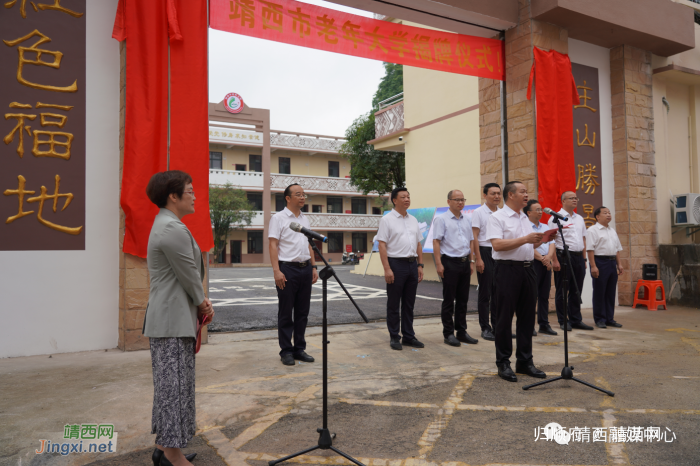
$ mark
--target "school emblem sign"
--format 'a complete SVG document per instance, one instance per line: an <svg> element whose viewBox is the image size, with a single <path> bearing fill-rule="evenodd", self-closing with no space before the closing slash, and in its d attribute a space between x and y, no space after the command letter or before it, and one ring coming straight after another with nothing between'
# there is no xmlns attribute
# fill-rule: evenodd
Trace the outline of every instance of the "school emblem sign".
<svg viewBox="0 0 700 466"><path fill-rule="evenodd" d="M224 101L224 105L227 111L234 114L240 113L243 110L244 104L242 97L236 93L230 93L225 96Z"/></svg>

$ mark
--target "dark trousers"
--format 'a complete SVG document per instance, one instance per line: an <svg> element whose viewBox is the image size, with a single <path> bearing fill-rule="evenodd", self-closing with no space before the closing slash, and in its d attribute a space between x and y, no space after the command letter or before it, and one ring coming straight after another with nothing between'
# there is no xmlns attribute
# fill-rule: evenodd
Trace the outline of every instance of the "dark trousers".
<svg viewBox="0 0 700 466"><path fill-rule="evenodd" d="M599 278L592 278L593 294L593 313L595 322L599 322L610 323L614 321L614 308L617 282L618 280L616 261L612 260L595 258L595 262L599 272Z"/></svg>
<svg viewBox="0 0 700 466"><path fill-rule="evenodd" d="M391 338L398 338L401 332L405 340L410 340L415 339L415 334L413 328L414 310L418 281L417 261L409 262L388 258L389 265L394 275L394 282L387 285L387 325Z"/></svg>
<svg viewBox="0 0 700 466"><path fill-rule="evenodd" d="M495 328L495 322L493 305L491 299L493 283L494 263L492 256L492 247L480 247L479 249L481 258L484 263L484 273L477 272L477 277L479 286L478 293L478 305L479 323L482 331L487 329L492 330L492 326L489 323L489 315L491 315L491 323Z"/></svg>
<svg viewBox="0 0 700 466"><path fill-rule="evenodd" d="M552 271L547 269L540 261L534 260L534 267L536 274L537 298L537 308L538 326L549 325L548 317L549 307L549 299L551 287L551 279Z"/></svg>
<svg viewBox="0 0 700 466"><path fill-rule="evenodd" d="M443 298L441 315L442 319L444 336L454 335L455 329L458 335L466 335L467 325L466 319L468 296L469 298L471 272L469 260L462 262L443 255L441 261L444 267L444 276L442 280L443 290Z"/></svg>
<svg viewBox="0 0 700 466"><path fill-rule="evenodd" d="M280 271L285 275L286 281L284 289L277 287L278 301L278 337L281 350L280 355L299 353L305 350L306 344L304 335L308 320L312 287L313 270L309 264L304 268L287 264L280 264Z"/></svg>
<svg viewBox="0 0 700 466"><path fill-rule="evenodd" d="M496 262L494 273L494 291L493 298L495 321L495 329L496 363L510 363L510 357L512 353L512 333L511 328L514 313L517 317L516 324L516 361L527 362L532 361L532 334L535 322L535 309L537 296L536 283L536 274L534 268L512 265L507 265Z"/></svg>
<svg viewBox="0 0 700 466"><path fill-rule="evenodd" d="M574 284L574 280L578 286L578 290L582 290L584 281L586 268L583 256L576 254L570 254L572 263L574 276L572 278L570 269L569 272L568 313L568 319L571 324L581 323L582 319L580 303L580 299L577 293ZM555 301L558 321L560 325L564 323L563 294L562 284L563 270L564 265L561 261L566 261L562 250L557 249L557 258L561 266L561 271L554 271L555 285L556 290Z"/></svg>

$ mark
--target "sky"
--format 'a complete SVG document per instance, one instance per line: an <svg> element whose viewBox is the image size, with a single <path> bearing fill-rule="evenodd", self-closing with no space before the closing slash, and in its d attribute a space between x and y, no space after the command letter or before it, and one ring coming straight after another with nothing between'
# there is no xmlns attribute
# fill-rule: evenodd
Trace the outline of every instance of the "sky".
<svg viewBox="0 0 700 466"><path fill-rule="evenodd" d="M209 102L220 102L228 92L237 92L249 107L270 109L271 130L294 131L331 136L344 136L346 130L356 118L370 110L373 96L384 73L383 62L296 46L209 29ZM319 0L307 0L303 2L369 17L370 13Z"/></svg>

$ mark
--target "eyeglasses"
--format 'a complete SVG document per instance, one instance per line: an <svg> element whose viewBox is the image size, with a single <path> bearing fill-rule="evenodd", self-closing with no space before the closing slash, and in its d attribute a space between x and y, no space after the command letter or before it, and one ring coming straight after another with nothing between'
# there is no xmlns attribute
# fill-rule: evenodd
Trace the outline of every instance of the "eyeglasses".
<svg viewBox="0 0 700 466"><path fill-rule="evenodd" d="M534 212L538 213L542 213L544 211L541 209L535 209Z"/></svg>
<svg viewBox="0 0 700 466"><path fill-rule="evenodd" d="M567 200L574 200L578 201L580 199L577 197L571 197L569 198L564 199Z"/></svg>
<svg viewBox="0 0 700 466"><path fill-rule="evenodd" d="M463 198L456 198L454 199L447 199L453 201L460 203L464 202L467 200Z"/></svg>
<svg viewBox="0 0 700 466"><path fill-rule="evenodd" d="M195 197L195 193L193 189L192 191L184 191L183 194L189 194L193 196L191 197Z"/></svg>
<svg viewBox="0 0 700 466"><path fill-rule="evenodd" d="M292 195L294 196L294 197L307 199L309 197L306 194L302 193L297 193Z"/></svg>

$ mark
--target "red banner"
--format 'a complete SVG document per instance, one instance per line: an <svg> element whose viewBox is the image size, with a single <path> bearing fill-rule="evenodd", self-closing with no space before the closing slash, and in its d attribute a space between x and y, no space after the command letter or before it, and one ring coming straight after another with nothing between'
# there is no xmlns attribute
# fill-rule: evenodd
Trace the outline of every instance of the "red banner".
<svg viewBox="0 0 700 466"><path fill-rule="evenodd" d="M295 45L398 64L500 80L505 80L504 50L502 41L409 26L377 20L291 0L210 0L210 28Z"/></svg>

